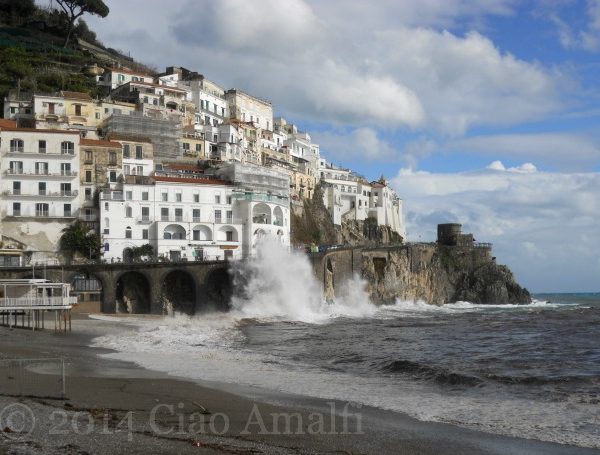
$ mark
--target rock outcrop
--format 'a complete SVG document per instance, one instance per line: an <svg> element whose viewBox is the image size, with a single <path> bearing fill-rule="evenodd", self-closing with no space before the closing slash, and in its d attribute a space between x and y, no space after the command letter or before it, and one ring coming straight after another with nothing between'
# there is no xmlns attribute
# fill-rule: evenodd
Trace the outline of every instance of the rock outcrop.
<svg viewBox="0 0 600 455"><path fill-rule="evenodd" d="M485 304L525 304L531 302L530 293L516 282L512 273L506 266L496 264L495 259L491 257L491 250L487 248L444 246L433 244L414 244L378 250L363 251L362 262L362 276L366 280L369 292L373 301L381 303L393 303L396 299L405 300L422 300L428 303L440 305L451 302L462 301Z"/></svg>

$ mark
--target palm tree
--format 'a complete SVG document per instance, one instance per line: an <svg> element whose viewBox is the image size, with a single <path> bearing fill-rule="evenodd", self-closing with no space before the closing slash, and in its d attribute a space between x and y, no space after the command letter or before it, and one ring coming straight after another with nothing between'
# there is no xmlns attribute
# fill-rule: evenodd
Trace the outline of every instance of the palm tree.
<svg viewBox="0 0 600 455"><path fill-rule="evenodd" d="M99 236L95 233L81 220L77 220L73 223L62 230L62 235L60 239L60 251L71 261L77 253L90 259L95 259L99 257L101 246L101 241Z"/></svg>

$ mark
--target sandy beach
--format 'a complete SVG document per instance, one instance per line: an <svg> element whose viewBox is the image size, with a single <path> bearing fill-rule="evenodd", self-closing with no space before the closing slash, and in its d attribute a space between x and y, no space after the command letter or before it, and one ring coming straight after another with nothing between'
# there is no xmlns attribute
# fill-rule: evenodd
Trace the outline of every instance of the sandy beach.
<svg viewBox="0 0 600 455"><path fill-rule="evenodd" d="M35 385L36 392L26 397L10 396L16 378L3 374L0 378L0 418L16 427L4 427L0 433L0 453L306 453L507 454L592 454L596 450L494 435L444 424L418 421L402 414L358 405L245 388L228 384L196 383L141 368L132 363L110 360L98 355L108 351L89 347L89 339L112 330L128 330L125 326L80 315L74 321L72 334L56 334L52 331L32 331L0 327L0 359L29 359L64 358L66 367L66 398L50 397L44 391L56 391L56 375L37 370L27 372L28 381ZM16 417L30 416L29 420Z"/></svg>

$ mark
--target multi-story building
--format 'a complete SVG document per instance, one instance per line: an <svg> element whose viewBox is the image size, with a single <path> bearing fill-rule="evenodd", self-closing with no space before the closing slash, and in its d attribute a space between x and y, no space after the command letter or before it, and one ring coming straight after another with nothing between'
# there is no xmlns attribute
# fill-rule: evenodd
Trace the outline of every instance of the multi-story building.
<svg viewBox="0 0 600 455"><path fill-rule="evenodd" d="M81 188L80 197L81 210L80 214L80 218L87 222L97 233L99 230L99 213L95 196L101 189L111 185L117 185L122 174L123 164L123 156L121 143L113 141L102 140L80 139L80 184Z"/></svg>
<svg viewBox="0 0 600 455"><path fill-rule="evenodd" d="M2 195L0 202L1 230L2 234L26 245L35 260L43 260L48 257L55 258L61 231L78 217L80 205L79 194L80 185L78 175L80 167L80 134L74 131L30 129L3 127L0 132L0 191Z"/></svg>
<svg viewBox="0 0 600 455"><path fill-rule="evenodd" d="M203 174L197 167L180 165L158 171L153 176L134 183L125 182L121 188L103 191L100 203L105 259L118 258L128 259L132 248L150 244L158 256L172 260L197 260L240 259L242 255L242 221L237 216L232 195L235 188L229 182Z"/></svg>
<svg viewBox="0 0 600 455"><path fill-rule="evenodd" d="M150 139L142 136L123 134L111 134L107 137L112 141L119 142L122 146L122 174L125 176L133 175L134 176L150 176L154 169L154 148Z"/></svg>
<svg viewBox="0 0 600 455"><path fill-rule="evenodd" d="M250 122L260 129L273 130L273 113L272 104L268 101L257 98L237 89L230 89L225 92L225 98L227 102L229 117L242 122Z"/></svg>
<svg viewBox="0 0 600 455"><path fill-rule="evenodd" d="M400 235L406 237L403 213L403 206L402 201L393 189L388 186L386 182L369 182L348 169L342 169L328 163L323 159L319 159L319 172L321 185L323 189L324 204L329 211L335 225L341 225L343 221L353 220L362 221L368 218L375 218L378 225L389 226Z"/></svg>
<svg viewBox="0 0 600 455"><path fill-rule="evenodd" d="M95 77L98 85L105 87L109 90L113 90L119 86L131 82L141 82L152 83L154 78L150 75L135 71L122 67L108 67L110 68L105 68L103 73Z"/></svg>

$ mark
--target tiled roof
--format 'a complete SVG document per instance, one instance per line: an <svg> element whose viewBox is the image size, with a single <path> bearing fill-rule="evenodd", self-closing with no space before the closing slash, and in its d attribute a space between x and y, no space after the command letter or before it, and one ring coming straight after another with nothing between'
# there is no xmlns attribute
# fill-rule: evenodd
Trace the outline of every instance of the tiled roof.
<svg viewBox="0 0 600 455"><path fill-rule="evenodd" d="M92 101L92 99L89 94L80 92L66 91L61 91L61 95L65 98L70 99L75 99L85 101Z"/></svg>
<svg viewBox="0 0 600 455"><path fill-rule="evenodd" d="M83 137L80 141L80 145L84 146L105 147L116 148L120 148L122 147L121 143L113 141L105 140L83 139Z"/></svg>

